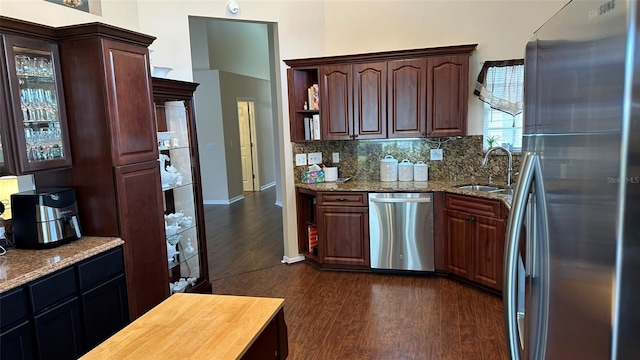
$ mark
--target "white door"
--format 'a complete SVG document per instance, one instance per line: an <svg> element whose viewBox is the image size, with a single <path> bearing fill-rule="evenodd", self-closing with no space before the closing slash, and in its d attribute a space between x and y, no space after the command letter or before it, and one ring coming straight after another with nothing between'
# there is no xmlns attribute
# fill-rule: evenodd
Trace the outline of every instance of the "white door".
<svg viewBox="0 0 640 360"><path fill-rule="evenodd" d="M259 191L258 167L256 138L254 112L254 101L238 101L238 112L240 136L241 163L243 178L243 187L244 191Z"/></svg>

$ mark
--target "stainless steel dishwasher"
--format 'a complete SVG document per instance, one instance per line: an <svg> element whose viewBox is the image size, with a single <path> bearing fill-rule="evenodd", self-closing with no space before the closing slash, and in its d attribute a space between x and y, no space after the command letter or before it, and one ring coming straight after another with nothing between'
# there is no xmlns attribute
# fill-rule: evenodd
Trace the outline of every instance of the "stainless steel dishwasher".
<svg viewBox="0 0 640 360"><path fill-rule="evenodd" d="M433 193L369 193L370 256L372 269L425 271L434 271L434 241L433 218Z"/></svg>

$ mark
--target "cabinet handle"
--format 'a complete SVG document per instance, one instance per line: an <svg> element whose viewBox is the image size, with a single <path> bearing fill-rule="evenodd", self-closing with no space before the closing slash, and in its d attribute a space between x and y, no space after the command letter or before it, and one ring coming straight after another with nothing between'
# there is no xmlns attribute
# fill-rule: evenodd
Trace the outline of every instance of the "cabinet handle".
<svg viewBox="0 0 640 360"><path fill-rule="evenodd" d="M356 137L357 139L359 135L357 134L354 134L353 136L355 140Z"/></svg>
<svg viewBox="0 0 640 360"><path fill-rule="evenodd" d="M470 217L468 216L467 215L466 220L470 220Z"/></svg>
<svg viewBox="0 0 640 360"><path fill-rule="evenodd" d="M476 221L476 218L472 216L471 219L471 221Z"/></svg>
<svg viewBox="0 0 640 360"><path fill-rule="evenodd" d="M337 201L346 201L349 199L343 198L338 198Z"/></svg>

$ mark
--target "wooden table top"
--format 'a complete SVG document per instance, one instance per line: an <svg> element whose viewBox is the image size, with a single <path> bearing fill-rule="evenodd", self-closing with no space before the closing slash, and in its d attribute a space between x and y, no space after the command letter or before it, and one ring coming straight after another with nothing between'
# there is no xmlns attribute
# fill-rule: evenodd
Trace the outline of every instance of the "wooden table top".
<svg viewBox="0 0 640 360"><path fill-rule="evenodd" d="M83 356L81 360L102 359L239 359L283 306L284 299L238 296L178 293L173 295Z"/></svg>

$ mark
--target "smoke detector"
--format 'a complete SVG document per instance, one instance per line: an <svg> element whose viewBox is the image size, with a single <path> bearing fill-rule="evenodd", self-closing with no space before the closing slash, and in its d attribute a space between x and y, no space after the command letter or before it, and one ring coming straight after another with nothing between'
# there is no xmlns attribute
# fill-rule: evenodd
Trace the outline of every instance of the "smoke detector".
<svg viewBox="0 0 640 360"><path fill-rule="evenodd" d="M238 15L240 8L238 2L234 0L228 0L226 4L226 10L227 14L233 16Z"/></svg>

